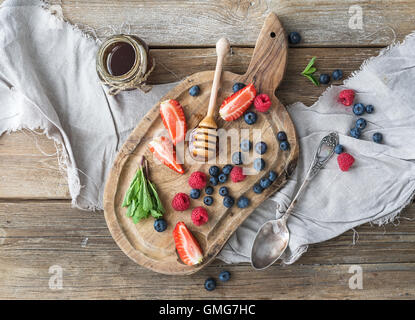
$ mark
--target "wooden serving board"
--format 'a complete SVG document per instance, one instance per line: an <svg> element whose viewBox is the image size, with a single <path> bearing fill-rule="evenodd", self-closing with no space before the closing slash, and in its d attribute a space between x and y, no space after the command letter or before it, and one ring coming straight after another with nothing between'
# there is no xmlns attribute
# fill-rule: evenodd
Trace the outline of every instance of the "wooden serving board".
<svg viewBox="0 0 415 320"><path fill-rule="evenodd" d="M255 145L256 141L252 129L260 130L261 140L267 143L268 151L262 156L266 163L265 170L253 175L249 175L242 183L232 183L229 178L225 184L236 201L240 196L245 195L251 200L250 207L240 210L236 204L230 209L225 208L218 192L220 184L215 188L213 206L206 207L209 213L209 222L200 227L194 226L190 218L192 208L203 205L204 190L198 200L191 199L191 207L185 212L175 212L171 206L171 201L177 192L190 193L188 179L191 173L198 170L208 173L209 163L197 163L185 160L184 164L185 174L181 175L154 160L147 147L148 142L164 128L159 112L159 103L155 105L141 121L131 134L118 154L108 178L104 196L105 219L113 238L126 255L137 263L154 271L166 274L190 274L199 270L212 261L235 230L265 199L282 187L295 168L298 157L299 149L294 126L287 111L275 96L274 92L283 78L287 60L287 42L284 29L275 14L271 13L266 19L258 39L248 71L243 75L226 72L222 74L220 90L218 96L219 104L232 93L232 87L235 82L254 83L258 93L266 93L271 97L272 106L268 112L263 113L257 112L258 118L257 123L249 127L242 118L227 123L217 116L218 127L226 130L235 129L239 132L243 129L250 129L250 139ZM126 208L121 207L124 196L143 156L149 160L150 178L155 184L166 211L164 217L168 224L167 230L161 233L156 232L153 227L154 219L150 218L135 225L130 218L126 216ZM194 74L185 79L160 100L174 99L180 102L184 109L189 132L197 126L206 113L214 71L206 71ZM176 252L172 232L178 221L184 221L201 245L204 255L204 261L198 266L189 266L182 263ZM278 173L278 179L261 194L255 194L252 190L253 185L271 170ZM276 137L277 131L285 131L291 147L289 151L281 151ZM219 164L219 168L231 162L231 154L239 144L239 140L229 143L226 163ZM196 97L189 96L188 89L197 84L201 89L201 94ZM252 167L252 161L257 155L252 150L249 157L251 162L244 167ZM185 148L187 152L187 142Z"/></svg>

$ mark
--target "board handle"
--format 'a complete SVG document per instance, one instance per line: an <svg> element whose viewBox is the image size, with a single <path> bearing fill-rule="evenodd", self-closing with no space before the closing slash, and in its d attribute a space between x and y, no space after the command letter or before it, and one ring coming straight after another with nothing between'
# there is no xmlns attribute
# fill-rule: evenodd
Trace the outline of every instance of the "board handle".
<svg viewBox="0 0 415 320"><path fill-rule="evenodd" d="M246 80L246 84L250 83L254 84L258 92L264 92L270 90L275 91L282 80L284 75L287 63L287 54L288 46L285 32L280 21L275 13L271 13L267 16L256 43L252 58L247 71L244 76Z"/></svg>

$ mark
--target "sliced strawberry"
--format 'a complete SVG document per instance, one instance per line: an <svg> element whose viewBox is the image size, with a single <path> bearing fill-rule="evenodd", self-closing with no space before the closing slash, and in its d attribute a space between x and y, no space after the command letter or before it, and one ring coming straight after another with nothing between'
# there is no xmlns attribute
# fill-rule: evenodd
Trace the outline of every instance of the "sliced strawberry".
<svg viewBox="0 0 415 320"><path fill-rule="evenodd" d="M184 140L185 138L187 128L186 121L183 109L179 102L171 99L161 102L160 107L160 112L162 120L164 125L168 131L171 139L174 145Z"/></svg>
<svg viewBox="0 0 415 320"><path fill-rule="evenodd" d="M176 156L173 146L171 142L167 137L161 136L162 137L157 137L150 142L148 146L151 152L164 164L173 170L181 174L185 173L182 167L181 164L177 163Z"/></svg>
<svg viewBox="0 0 415 320"><path fill-rule="evenodd" d="M253 102L255 98L256 94L256 90L253 84L249 84L229 97L224 100L220 108L219 112L222 118L226 121L232 121L240 117L249 107Z"/></svg>
<svg viewBox="0 0 415 320"><path fill-rule="evenodd" d="M176 249L182 261L186 264L192 266L201 263L203 259L203 254L199 244L196 239L183 222L178 222L173 232L174 242L175 240Z"/></svg>

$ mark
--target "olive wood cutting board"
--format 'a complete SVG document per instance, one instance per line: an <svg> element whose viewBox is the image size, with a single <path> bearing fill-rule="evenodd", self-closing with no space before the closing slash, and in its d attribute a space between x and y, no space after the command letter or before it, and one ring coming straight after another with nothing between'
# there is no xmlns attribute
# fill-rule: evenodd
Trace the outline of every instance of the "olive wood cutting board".
<svg viewBox="0 0 415 320"><path fill-rule="evenodd" d="M214 187L214 204L208 207L203 205L204 190L198 200L191 199L191 207L183 212L175 212L171 205L171 201L177 192L189 193L191 189L187 182L191 173L198 170L208 173L208 169L212 164L184 160L185 174L180 175L154 159L146 144L164 128L159 112L160 102L169 99L176 99L183 107L187 123L188 133L197 126L206 114L214 72L210 71L199 72L186 78L168 93L150 110L133 131L119 152L108 177L104 197L104 208L106 221L113 238L124 253L137 263L154 271L166 274L191 274L201 269L212 261L229 238L243 221L267 198L282 187L296 166L299 150L295 129L288 112L275 96L275 91L282 79L286 68L287 58L287 42L285 32L275 13L271 13L266 19L257 41L248 70L243 76L228 72L222 74L218 99L218 105L232 93L232 87L235 82L253 83L258 93L266 93L271 97L272 107L265 113L256 112L258 116L257 122L250 126L245 123L243 116L235 121L227 122L216 116L218 127L228 130L235 129L239 132L243 129L250 129L250 139L255 145L256 141L252 130L260 130L261 140L267 143L268 151L262 156L266 163L265 170L248 176L243 182L232 183L229 178L227 182ZM153 230L154 219L150 218L134 224L131 218L126 216L126 208L121 207L122 201L143 156L149 161L149 179L155 184L162 202L166 210L164 217L168 224L167 230L160 233ZM198 241L203 251L204 259L202 263L196 266L189 266L182 263L176 251L172 231L178 221L184 221ZM278 179L260 195L252 191L253 185L266 175L271 169L278 173ZM191 221L191 210L198 206L203 206L209 211L209 222L197 228ZM222 199L218 192L221 185L227 186L235 200L235 205L229 209L223 206ZM281 151L276 136L278 131L285 131L290 145L289 151ZM227 151L227 161L218 165L221 169L226 163L231 163L231 154L239 144L239 140L233 141L230 136ZM243 194L251 200L250 206L244 209L237 208L236 200ZM197 97L190 96L188 90L195 85L199 85L201 92ZM252 161L257 156L254 150L248 156L251 161L243 167L252 168ZM185 153L188 147L186 142Z"/></svg>

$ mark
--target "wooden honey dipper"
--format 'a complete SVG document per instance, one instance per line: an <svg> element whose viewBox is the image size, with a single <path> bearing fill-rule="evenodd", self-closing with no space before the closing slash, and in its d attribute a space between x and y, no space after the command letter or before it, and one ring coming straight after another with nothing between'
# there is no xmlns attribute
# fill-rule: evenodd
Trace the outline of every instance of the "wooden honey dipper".
<svg viewBox="0 0 415 320"><path fill-rule="evenodd" d="M199 123L198 127L193 130L189 147L193 158L200 161L206 161L216 156L217 129L217 125L215 121L214 116L220 81L224 59L230 50L230 42L225 38L220 38L216 44L217 61L211 92L207 114L203 120Z"/></svg>

